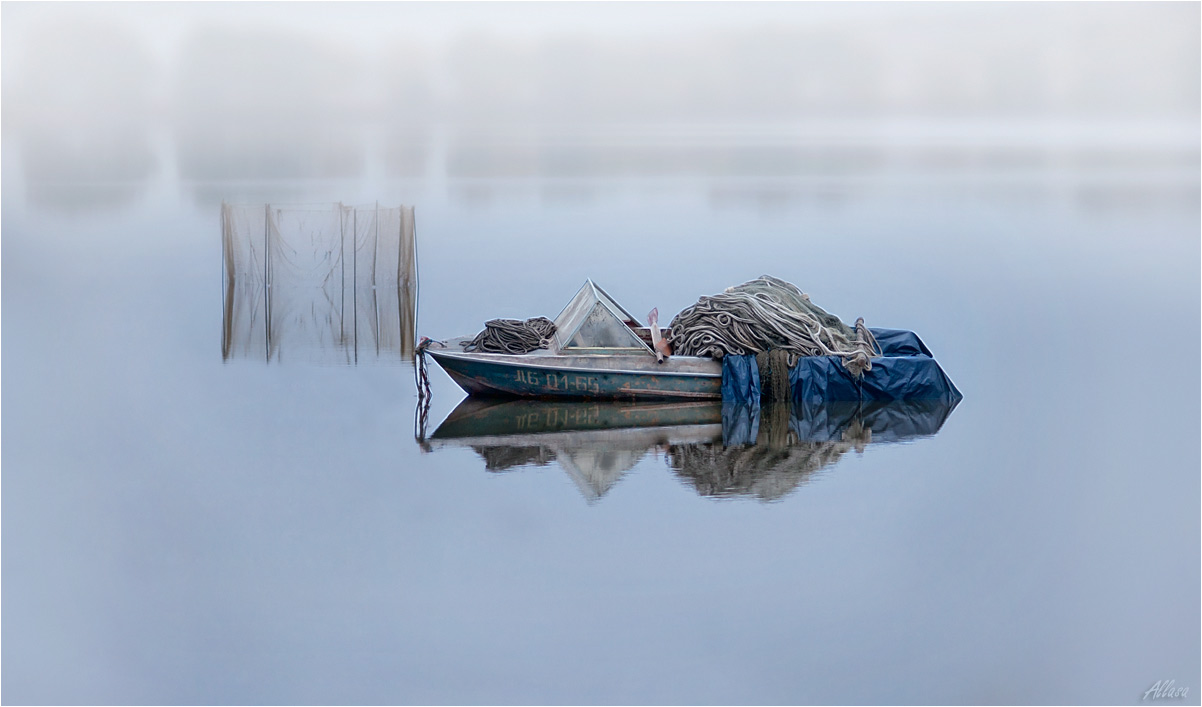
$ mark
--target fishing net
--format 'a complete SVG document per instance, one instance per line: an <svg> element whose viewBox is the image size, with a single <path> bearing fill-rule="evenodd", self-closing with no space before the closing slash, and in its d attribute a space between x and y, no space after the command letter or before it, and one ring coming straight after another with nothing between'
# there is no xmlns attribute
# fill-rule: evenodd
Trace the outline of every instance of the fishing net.
<svg viewBox="0 0 1202 707"><path fill-rule="evenodd" d="M367 359L413 359L416 294L414 211L412 207L349 206L336 203L312 205L222 205L222 235L225 288L222 348L223 358L249 358L351 364Z"/></svg>
<svg viewBox="0 0 1202 707"><path fill-rule="evenodd" d="M791 283L766 275L712 296L702 296L697 304L682 311L672 320L669 330L670 343L675 354L719 358L727 354L758 354L780 349L788 353L787 366L794 366L799 356L836 355L854 376L871 369L871 358L880 355L880 348L861 318L851 327L811 302L808 296Z"/></svg>
<svg viewBox="0 0 1202 707"><path fill-rule="evenodd" d="M789 362L789 352L779 348L756 354L756 362L760 377L761 395L761 400L768 402L790 401L793 397L789 373L791 366Z"/></svg>
<svg viewBox="0 0 1202 707"><path fill-rule="evenodd" d="M466 352L481 352L511 354L525 354L541 348L545 349L549 347L557 326L550 320L544 317L537 317L526 320L496 319L487 321L483 330L471 342L460 342Z"/></svg>

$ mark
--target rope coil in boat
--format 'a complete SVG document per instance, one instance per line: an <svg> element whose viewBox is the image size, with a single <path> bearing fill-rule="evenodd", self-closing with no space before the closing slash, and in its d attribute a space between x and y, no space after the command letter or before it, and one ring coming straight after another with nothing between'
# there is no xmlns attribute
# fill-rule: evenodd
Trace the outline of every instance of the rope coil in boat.
<svg viewBox="0 0 1202 707"><path fill-rule="evenodd" d="M472 341L460 343L466 352L479 352L513 354L525 354L541 348L545 349L550 346L555 329L555 323L544 317L535 317L524 321L511 319L495 319L487 321L484 329Z"/></svg>

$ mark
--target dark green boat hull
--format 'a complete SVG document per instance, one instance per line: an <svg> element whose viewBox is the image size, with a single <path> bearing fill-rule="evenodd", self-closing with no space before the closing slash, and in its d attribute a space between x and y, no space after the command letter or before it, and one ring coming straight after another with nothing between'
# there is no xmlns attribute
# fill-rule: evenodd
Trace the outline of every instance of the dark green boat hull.
<svg viewBox="0 0 1202 707"><path fill-rule="evenodd" d="M627 370L603 367L559 366L524 359L502 360L429 349L429 353L458 385L471 395L513 396L537 398L671 400L679 399L721 400L721 371L719 364L712 373L678 370L685 367L675 360L648 370Z"/></svg>

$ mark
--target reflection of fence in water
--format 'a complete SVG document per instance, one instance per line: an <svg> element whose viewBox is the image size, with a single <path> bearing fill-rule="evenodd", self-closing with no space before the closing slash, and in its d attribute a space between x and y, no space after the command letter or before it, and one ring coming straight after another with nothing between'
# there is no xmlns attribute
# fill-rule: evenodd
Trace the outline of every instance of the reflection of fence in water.
<svg viewBox="0 0 1202 707"><path fill-rule="evenodd" d="M340 205L248 206L222 204L224 292L222 358L258 358L266 361L292 359L324 363L353 364L372 359L412 360L414 351L416 291L413 207L357 207Z"/></svg>

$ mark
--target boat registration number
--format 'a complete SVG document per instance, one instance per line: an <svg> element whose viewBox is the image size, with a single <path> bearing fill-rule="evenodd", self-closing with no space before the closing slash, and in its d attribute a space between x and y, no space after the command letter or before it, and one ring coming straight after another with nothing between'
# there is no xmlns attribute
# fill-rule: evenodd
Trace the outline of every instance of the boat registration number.
<svg viewBox="0 0 1202 707"><path fill-rule="evenodd" d="M551 390L573 391L583 393L600 393L599 379L593 376L566 373L562 374L551 372L542 373L537 371L519 370L515 372L517 381L526 385L541 386Z"/></svg>

